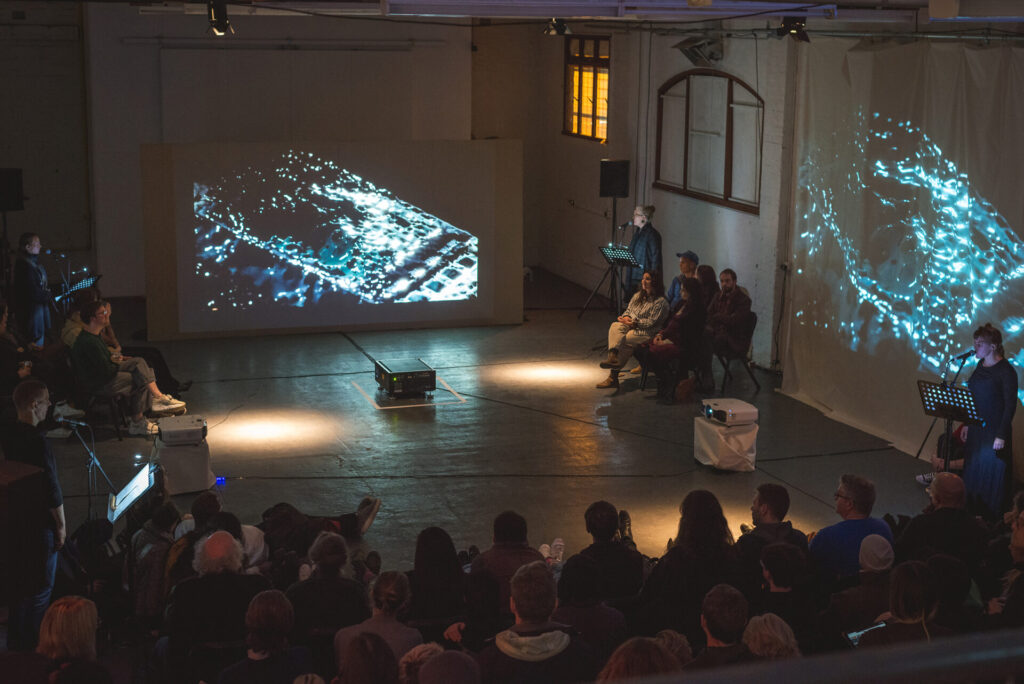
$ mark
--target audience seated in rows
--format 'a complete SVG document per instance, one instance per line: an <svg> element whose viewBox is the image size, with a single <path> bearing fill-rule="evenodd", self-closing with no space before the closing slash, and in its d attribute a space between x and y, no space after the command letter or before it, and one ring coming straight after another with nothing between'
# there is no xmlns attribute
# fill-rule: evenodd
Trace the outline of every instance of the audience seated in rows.
<svg viewBox="0 0 1024 684"><path fill-rule="evenodd" d="M809 552L825 582L831 583L855 577L859 570L859 554L861 541L870 534L879 534L892 543L892 533L889 527L883 520L871 517L876 495L874 484L865 478L850 474L843 474L834 495L837 514L844 519L840 522L819 530L810 541Z"/></svg>
<svg viewBox="0 0 1024 684"><path fill-rule="evenodd" d="M751 513L753 528L746 531L736 540L736 548L745 573L752 578L754 587L760 585L761 567L761 552L768 545L775 543L787 543L807 552L807 534L793 528L792 523L785 520L790 506L789 494L785 487L772 483L764 483L757 487L751 507Z"/></svg>

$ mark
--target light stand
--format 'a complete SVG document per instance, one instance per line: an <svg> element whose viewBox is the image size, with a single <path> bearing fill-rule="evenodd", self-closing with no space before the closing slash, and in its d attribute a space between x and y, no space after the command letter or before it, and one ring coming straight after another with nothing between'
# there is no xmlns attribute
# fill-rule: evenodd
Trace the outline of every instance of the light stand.
<svg viewBox="0 0 1024 684"><path fill-rule="evenodd" d="M108 493L116 493L117 491L95 454L94 445L94 436L90 426L84 425L89 428L92 449L79 432L80 424L64 421L64 424L70 426L73 432L80 442L87 453L87 519L92 520L92 500L96 492L97 485L96 480L97 469L107 484L109 489Z"/></svg>

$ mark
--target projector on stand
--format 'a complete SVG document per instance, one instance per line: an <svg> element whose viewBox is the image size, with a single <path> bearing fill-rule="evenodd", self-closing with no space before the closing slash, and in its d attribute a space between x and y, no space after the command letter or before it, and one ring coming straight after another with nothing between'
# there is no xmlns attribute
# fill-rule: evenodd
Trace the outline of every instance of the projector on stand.
<svg viewBox="0 0 1024 684"><path fill-rule="evenodd" d="M755 423L758 418L758 410L755 406L737 399L723 398L721 399L710 399L702 402L702 411L704 416L710 420L729 426L745 425Z"/></svg>
<svg viewBox="0 0 1024 684"><path fill-rule="evenodd" d="M436 390L436 371L421 360L417 359L412 361L386 362L378 360L374 361L375 378L379 388L384 391L390 396L397 397L422 395Z"/></svg>

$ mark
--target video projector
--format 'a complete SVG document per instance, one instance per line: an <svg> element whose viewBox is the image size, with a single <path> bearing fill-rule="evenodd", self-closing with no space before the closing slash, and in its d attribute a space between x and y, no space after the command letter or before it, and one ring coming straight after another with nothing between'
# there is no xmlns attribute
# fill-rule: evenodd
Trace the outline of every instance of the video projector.
<svg viewBox="0 0 1024 684"><path fill-rule="evenodd" d="M729 426L745 425L755 423L758 418L758 410L755 406L737 399L723 398L702 401L702 413L710 420Z"/></svg>

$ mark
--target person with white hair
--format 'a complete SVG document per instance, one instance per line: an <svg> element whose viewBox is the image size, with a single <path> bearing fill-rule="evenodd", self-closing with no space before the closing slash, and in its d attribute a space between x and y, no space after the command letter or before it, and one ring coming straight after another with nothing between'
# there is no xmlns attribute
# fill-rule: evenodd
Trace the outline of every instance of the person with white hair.
<svg viewBox="0 0 1024 684"><path fill-rule="evenodd" d="M204 644L242 642L246 636L245 616L251 600L258 593L271 588L268 580L262 576L242 574L243 550L241 544L227 531L216 531L197 542L194 563L198 576L183 580L171 590L165 621L165 631L167 635L167 662L172 680L177 681L192 674L202 674L205 681L216 681L216 673L187 673L182 671L193 648Z"/></svg>
<svg viewBox="0 0 1024 684"><path fill-rule="evenodd" d="M770 660L774 660L801 656L797 640L792 629L783 619L773 613L766 613L751 618L744 631L742 641L753 655Z"/></svg>

